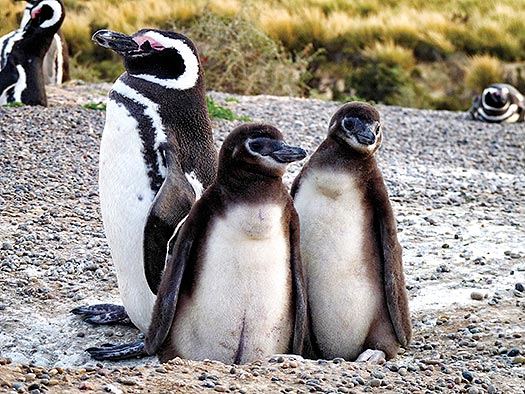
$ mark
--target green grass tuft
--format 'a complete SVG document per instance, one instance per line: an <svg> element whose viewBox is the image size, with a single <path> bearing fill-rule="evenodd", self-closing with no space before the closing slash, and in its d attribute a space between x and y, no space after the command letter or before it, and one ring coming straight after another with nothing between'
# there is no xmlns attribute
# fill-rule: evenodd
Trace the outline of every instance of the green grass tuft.
<svg viewBox="0 0 525 394"><path fill-rule="evenodd" d="M91 103L83 105L82 107L88 109L95 110L106 111L106 104L102 102L97 102L99 103Z"/></svg>
<svg viewBox="0 0 525 394"><path fill-rule="evenodd" d="M22 107L26 105L20 102L12 102L10 103L4 104L3 107L12 108L18 107Z"/></svg>
<svg viewBox="0 0 525 394"><path fill-rule="evenodd" d="M223 107L215 103L214 99L210 96L206 96L206 101L209 113L211 118L216 119L232 120L251 121L251 119L247 116L237 116L232 110Z"/></svg>

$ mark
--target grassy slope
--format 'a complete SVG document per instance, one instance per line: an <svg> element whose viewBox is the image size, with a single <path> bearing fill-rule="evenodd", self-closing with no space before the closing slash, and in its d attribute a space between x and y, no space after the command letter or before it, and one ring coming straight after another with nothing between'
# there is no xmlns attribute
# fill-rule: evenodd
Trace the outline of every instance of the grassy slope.
<svg viewBox="0 0 525 394"><path fill-rule="evenodd" d="M522 61L525 57L525 1L437 0L431 2L420 0L366 0L356 1L334 0L270 0L247 2L231 0L193 0L189 1L153 0L65 0L68 15L63 27L75 60L75 76L87 79L111 79L121 71L121 66L105 53L91 44L90 35L101 27L130 33L144 27L177 28L191 25L202 14L205 6L213 14L231 18L240 13L256 27L282 43L288 51L299 55L311 43L314 49L323 49L323 55L312 63L310 85L322 92L330 91L334 97L339 98L354 94L367 98L375 93L358 86L359 79L392 79L393 89L378 99L385 102L417 106L465 106L472 91L481 88L471 81L467 89L465 82L472 64L470 55L487 55L506 63ZM16 28L17 12L23 8L23 3L16 3L11 0L0 0L0 34ZM490 70L490 78L481 78L479 83L506 76ZM386 65L386 69L367 70L365 65L370 63Z"/></svg>

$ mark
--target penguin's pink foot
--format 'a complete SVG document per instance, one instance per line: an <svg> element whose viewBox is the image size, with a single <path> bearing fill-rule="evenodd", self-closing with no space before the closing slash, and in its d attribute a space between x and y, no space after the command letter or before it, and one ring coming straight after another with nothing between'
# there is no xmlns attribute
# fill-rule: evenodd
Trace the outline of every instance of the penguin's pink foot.
<svg viewBox="0 0 525 394"><path fill-rule="evenodd" d="M356 360L356 362L369 362L371 363L382 364L386 362L386 356L384 352L380 350L366 349L368 350L366 350L360 354Z"/></svg>
<svg viewBox="0 0 525 394"><path fill-rule="evenodd" d="M131 321L128 316L123 306L111 304L97 304L95 305L78 307L71 310L71 313L81 316L83 320L94 325L109 324L115 324L132 325Z"/></svg>

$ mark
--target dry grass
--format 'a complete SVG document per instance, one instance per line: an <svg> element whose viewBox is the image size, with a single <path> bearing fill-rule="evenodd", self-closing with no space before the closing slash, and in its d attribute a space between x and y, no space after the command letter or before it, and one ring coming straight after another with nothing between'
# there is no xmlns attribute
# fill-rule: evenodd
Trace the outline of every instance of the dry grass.
<svg viewBox="0 0 525 394"><path fill-rule="evenodd" d="M326 51L324 63L318 60L311 65L311 72L337 69L326 62L336 61L342 64L336 72L337 78L344 77L347 68L355 64L356 58L367 58L409 71L419 72L418 83L430 86L432 81L425 81L425 73L417 71L428 63L444 64L443 73L448 72L451 60L484 55L506 62L521 63L525 57L525 0L437 0L430 2L423 0L265 0L261 1L223 0L179 0L175 2L167 0L65 0L68 13L63 29L75 58L73 73L79 77L112 79L120 68L109 65L117 59L95 47L89 38L99 27L130 33L145 27L188 29L195 31L195 25L206 12L216 16L221 20L235 20L236 16L242 14L244 19L263 34L280 43L294 57L309 46ZM24 3L10 0L0 0L0 35L16 27ZM197 39L205 46L217 41L213 26L209 26ZM448 78L461 85L467 82L470 90L475 79L472 65L468 81L457 81L455 75ZM233 45L237 37L231 35L229 43L222 41L225 46ZM217 56L226 56L226 51L217 51ZM283 62L287 55L281 52ZM223 59L225 64L232 59ZM482 73L488 73L483 69L478 70Z"/></svg>
<svg viewBox="0 0 525 394"><path fill-rule="evenodd" d="M478 56L473 56L470 60L465 80L466 86L475 92L481 91L490 84L501 82L503 78L503 70L501 63L498 59L488 55L482 55Z"/></svg>

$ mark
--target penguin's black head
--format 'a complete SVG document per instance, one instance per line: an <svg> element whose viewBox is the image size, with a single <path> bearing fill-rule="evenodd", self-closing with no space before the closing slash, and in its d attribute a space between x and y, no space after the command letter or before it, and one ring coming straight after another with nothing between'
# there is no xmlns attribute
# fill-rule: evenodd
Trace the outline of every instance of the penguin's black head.
<svg viewBox="0 0 525 394"><path fill-rule="evenodd" d="M92 38L98 45L112 50L122 56L127 71L130 75L171 88L182 89L188 89L196 85L200 72L200 65L197 50L192 41L184 35L174 32L149 29L143 29L131 35L105 30L100 30L95 33Z"/></svg>
<svg viewBox="0 0 525 394"><path fill-rule="evenodd" d="M509 102L509 96L510 92L508 88L503 86L492 85L494 86L490 86L483 91L482 96L483 105L486 107L491 107L499 109L504 108Z"/></svg>
<svg viewBox="0 0 525 394"><path fill-rule="evenodd" d="M231 169L241 169L249 172L272 177L281 177L284 173L287 165L292 162L301 160L306 157L306 152L302 148L286 145L283 140L283 136L279 130L271 125L250 123L235 128L228 136L225 140L221 148L219 159L219 173L224 174L231 173Z"/></svg>
<svg viewBox="0 0 525 394"><path fill-rule="evenodd" d="M62 0L35 0L33 1L28 1L27 14L25 15L22 23L24 31L39 34L44 31L48 32L52 35L56 33L60 27L65 17L65 9Z"/></svg>
<svg viewBox="0 0 525 394"><path fill-rule="evenodd" d="M379 112L372 106L366 103L358 102L351 102L344 105L336 111L330 122L329 131L329 136L333 138L340 143L362 154L371 155L380 147L382 139L382 131Z"/></svg>

